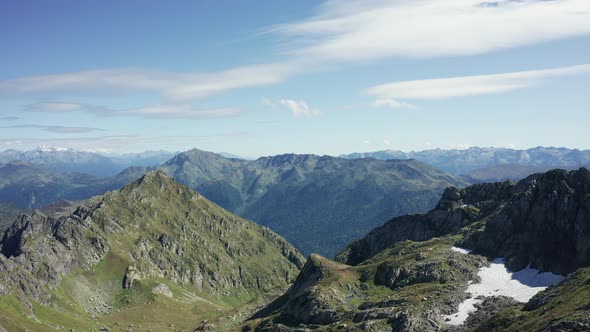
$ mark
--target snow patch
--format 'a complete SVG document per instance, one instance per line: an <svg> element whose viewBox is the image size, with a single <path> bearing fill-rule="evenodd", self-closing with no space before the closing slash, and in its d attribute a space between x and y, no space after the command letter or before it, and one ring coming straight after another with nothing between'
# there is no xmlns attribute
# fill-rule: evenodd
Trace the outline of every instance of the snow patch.
<svg viewBox="0 0 590 332"><path fill-rule="evenodd" d="M451 249L453 251L463 254L467 254L471 253L471 250L458 247L453 246Z"/></svg>
<svg viewBox="0 0 590 332"><path fill-rule="evenodd" d="M462 325L470 314L478 309L474 305L481 302L477 297L481 296L485 297L492 296L505 296L510 297L520 302L526 303L535 295L549 286L556 284L563 280L564 276L558 275L548 272L540 272L536 269L526 268L516 272L512 272L507 269L502 258L497 258L488 266L479 269L478 275L482 281L478 283L470 283L466 291L472 297L462 302L459 306L458 312L444 317L448 325ZM455 251L460 252L458 247Z"/></svg>
<svg viewBox="0 0 590 332"><path fill-rule="evenodd" d="M57 152L68 151L68 149L66 148L53 146L51 145L41 144L37 149L37 151L44 152Z"/></svg>

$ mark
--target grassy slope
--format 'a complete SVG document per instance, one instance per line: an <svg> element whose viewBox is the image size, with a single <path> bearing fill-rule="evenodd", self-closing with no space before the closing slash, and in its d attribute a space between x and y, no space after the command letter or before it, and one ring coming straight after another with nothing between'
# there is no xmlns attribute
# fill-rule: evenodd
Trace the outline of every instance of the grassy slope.
<svg viewBox="0 0 590 332"><path fill-rule="evenodd" d="M324 326L314 326L320 331L332 331L343 325L360 328L353 320L355 315L363 311L358 308L362 304L375 304L396 303L382 306L394 308L393 312L404 312L409 315L418 317L427 312L440 312L441 303L458 303L462 298L462 292L466 287L468 280L476 274L478 265L483 264L485 258L475 255L463 255L451 251L451 246L460 240L462 236L450 236L442 238L436 238L422 242L403 241L399 243L360 265L350 266L332 261L319 256L309 258L316 260L315 264L321 267L323 275L320 280L309 287L314 299L321 299L328 307L341 315L338 323ZM400 288L392 289L376 283L374 278L380 265L387 264L395 267L412 269L418 264L427 262L437 264L446 282L416 282ZM281 316L283 309L279 309L263 318L256 319L247 323L251 328L267 325L268 320L288 325L298 325L299 323L286 320ZM383 328L388 327L387 319L394 317L391 313L382 320Z"/></svg>
<svg viewBox="0 0 590 332"><path fill-rule="evenodd" d="M65 327L81 331L94 330L104 325L116 331L133 325L134 330L173 330L186 331L193 330L201 321L238 311L241 305L257 305L259 295L286 284L286 270L294 277L298 270L281 255L281 248L295 250L278 236L253 223L234 216L185 187L160 174L146 179L143 183L130 185L119 191L95 198L90 202L101 206L92 213L93 222L101 227L116 219L122 226L121 231L103 233L108 238L110 250L104 259L88 271L78 270L62 279L61 283L52 291L52 304L47 307L33 302L32 310L27 309L15 295L0 296L0 325L10 331L44 331ZM133 257L140 238L152 246L150 253L166 262L190 267L203 266L220 278L232 272L238 265L243 267L243 285L218 292L186 282L171 281L174 270L164 271L164 277L149 273L128 289L123 289L123 278L129 265L150 265ZM159 246L158 239L164 233L174 239L187 238L177 242L184 252L180 255ZM152 288L161 283L166 284L175 296L170 298L152 293ZM262 289L254 288L257 274L265 283ZM29 317L22 312L30 312Z"/></svg>

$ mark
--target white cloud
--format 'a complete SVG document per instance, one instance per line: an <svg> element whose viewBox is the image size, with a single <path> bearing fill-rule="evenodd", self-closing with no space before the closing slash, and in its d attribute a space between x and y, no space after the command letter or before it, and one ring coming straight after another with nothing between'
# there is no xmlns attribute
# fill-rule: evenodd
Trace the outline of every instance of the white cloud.
<svg viewBox="0 0 590 332"><path fill-rule="evenodd" d="M312 108L303 100L299 101L294 100L290 99L281 99L278 103L284 106L290 110L294 117L314 117L320 115L320 111L316 109Z"/></svg>
<svg viewBox="0 0 590 332"><path fill-rule="evenodd" d="M314 16L303 21L280 25L270 31L288 36L286 46L290 53L324 61L355 61L389 57L432 57L480 54L497 50L590 34L590 0L562 0L556 1L534 0L504 1L490 2L479 0L333 0L323 4Z"/></svg>
<svg viewBox="0 0 590 332"><path fill-rule="evenodd" d="M27 77L0 81L0 94L34 94L44 92L65 93L117 94L126 93L155 92L160 94L166 99L179 101L199 99L234 89L278 83L284 80L296 70L299 66L293 63L284 62L245 66L212 73L181 73L131 69L115 69L82 71L51 75ZM55 111L68 111L68 105L62 105L54 104Z"/></svg>
<svg viewBox="0 0 590 332"><path fill-rule="evenodd" d="M267 107L271 110L282 110L286 109L290 111L294 117L312 117L318 116L322 113L317 109L310 107L308 103L302 100L298 101L290 99L281 99L277 101L274 101L268 98L264 97L260 100L262 104Z"/></svg>
<svg viewBox="0 0 590 332"><path fill-rule="evenodd" d="M590 0L522 0L516 1L446 0L330 0L320 5L314 15L301 21L276 26L268 30L284 38L282 47L287 55L281 61L239 66L214 72L176 72L126 68L83 71L0 80L0 95L40 95L66 99L81 95L151 94L160 98L163 105L176 104L208 97L236 89L281 83L294 75L340 62L373 60L380 58L434 57L470 55L590 34ZM394 96L384 96L375 102L375 107L412 108L410 104L401 102ZM485 86L483 91L522 88L523 81L492 88ZM52 104L54 112L67 112L77 105L57 104ZM317 115L317 112L304 111L299 116ZM473 94L479 93L476 86L471 89ZM144 113L157 113L153 108Z"/></svg>
<svg viewBox="0 0 590 332"><path fill-rule="evenodd" d="M383 142L383 144L387 146L391 146L392 144L390 140L388 139L384 139Z"/></svg>
<svg viewBox="0 0 590 332"><path fill-rule="evenodd" d="M373 107L378 108L383 107L387 107L395 109L404 108L414 109L417 107L412 104L405 102L401 102L391 98L388 98L384 99L379 99L375 100L372 104Z"/></svg>
<svg viewBox="0 0 590 332"><path fill-rule="evenodd" d="M499 74L445 78L394 82L375 86L365 89L364 93L382 100L394 99L392 100L409 99L415 100L422 99L439 99L468 96L499 93L526 88L542 83L544 79L560 76L583 74L590 73L590 64L541 70L525 71Z"/></svg>
<svg viewBox="0 0 590 332"><path fill-rule="evenodd" d="M188 105L180 104L158 105L127 109L116 110L100 106L91 105L82 103L66 102L40 102L32 104L26 106L24 110L34 112L46 112L50 113L63 112L72 112L83 111L92 113L103 116L139 116L147 118L210 118L231 117L241 115L243 110L236 108L202 109L195 108Z"/></svg>

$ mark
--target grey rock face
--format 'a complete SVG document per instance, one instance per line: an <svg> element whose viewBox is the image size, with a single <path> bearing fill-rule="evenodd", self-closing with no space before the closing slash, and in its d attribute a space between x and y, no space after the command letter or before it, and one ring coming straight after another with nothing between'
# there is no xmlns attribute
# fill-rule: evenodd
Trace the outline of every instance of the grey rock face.
<svg viewBox="0 0 590 332"><path fill-rule="evenodd" d="M83 209L79 209L70 216L57 219L46 216L39 212L34 212L30 215L21 215L16 221L5 233L1 243L2 264L8 272L6 277L12 280L12 284L20 284L25 294L43 303L46 302L47 290L43 284L53 287L59 283L64 275L75 269L80 268L86 269L98 263L106 254L108 250L105 239L86 222L87 212Z"/></svg>
<svg viewBox="0 0 590 332"><path fill-rule="evenodd" d="M566 274L582 266L590 265L590 172L583 168L577 171L554 170L544 174L532 176L518 183L514 188L516 193L503 202L503 206L488 217L484 228L476 232L466 241L467 245L484 254L505 257L509 267L514 270L519 270L529 265L534 268L559 274Z"/></svg>
<svg viewBox="0 0 590 332"><path fill-rule="evenodd" d="M542 174L533 175L517 183L509 182L473 185L463 189L451 187L446 189L439 203L435 209L424 215L410 215L394 218L382 226L370 232L366 237L351 244L336 257L337 261L355 265L373 256L388 247L402 240L423 241L433 237L449 234L469 225L480 223L483 227L475 229L467 236L463 245L485 255L493 257L505 257L509 267L514 270L520 270L529 264L534 268L559 274L566 274L582 266L590 265L590 172L582 168L576 171L555 170Z"/></svg>
<svg viewBox="0 0 590 332"><path fill-rule="evenodd" d="M160 283L152 289L153 294L157 294L165 296L171 298L174 296L172 292L167 285Z"/></svg>
<svg viewBox="0 0 590 332"><path fill-rule="evenodd" d="M132 287L135 280L140 280L141 278L141 273L133 266L129 266L126 271L123 281L123 288L127 289Z"/></svg>

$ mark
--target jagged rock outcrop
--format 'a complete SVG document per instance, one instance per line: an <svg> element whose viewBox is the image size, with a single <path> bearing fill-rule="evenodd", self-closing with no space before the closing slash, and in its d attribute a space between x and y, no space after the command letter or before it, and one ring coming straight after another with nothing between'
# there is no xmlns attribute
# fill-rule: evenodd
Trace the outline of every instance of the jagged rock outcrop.
<svg viewBox="0 0 590 332"><path fill-rule="evenodd" d="M470 236L465 243L472 248L484 254L506 257L507 265L514 270L519 270L529 265L534 268L559 274L566 274L580 267L590 265L590 172L583 168L577 171L552 170L546 173L532 176L518 183L515 187L515 193L510 199L503 201L503 206L486 219L485 227Z"/></svg>
<svg viewBox="0 0 590 332"><path fill-rule="evenodd" d="M446 189L435 209L423 215L408 215L393 219L352 244L336 257L348 266L312 256L292 288L279 301L256 314L247 326L263 331L311 328L323 331L337 330L341 324L347 325L347 330L404 331L478 330L584 331L590 324L589 281L587 268L569 276L564 282L537 295L525 306L507 298L493 297L484 299L477 314L472 316L462 327L451 329L441 317L455 312L460 302L466 298L467 281L477 282L477 269L489 263L486 258L505 257L510 268L518 270L528 265L539 270L562 274L590 265L590 172L584 168L576 171L557 170L531 176L517 183L509 182L474 185L463 189L451 187ZM461 253L453 244L472 249L472 254Z"/></svg>
<svg viewBox="0 0 590 332"><path fill-rule="evenodd" d="M139 280L141 279L141 275L137 269L133 266L129 266L126 271L125 275L123 279L123 288L127 289L132 287L135 280Z"/></svg>
<svg viewBox="0 0 590 332"><path fill-rule="evenodd" d="M155 295L156 294L162 295L167 297L172 298L174 295L167 285L161 283L159 284L153 288L152 287L152 291Z"/></svg>
<svg viewBox="0 0 590 332"><path fill-rule="evenodd" d="M87 212L82 207L69 216L56 219L47 216L35 210L31 215L20 215L12 226L6 231L0 244L0 252L2 253L5 266L11 266L14 272L8 274L8 278L14 280L26 294L41 302L47 302L47 290L42 285L54 287L61 281L62 277L75 269L86 269L96 264L106 255L108 248L105 238L98 232L92 223L86 222Z"/></svg>
<svg viewBox="0 0 590 332"><path fill-rule="evenodd" d="M305 261L298 251L281 237L264 227L232 215L189 188L177 183L162 172L149 173L118 191L108 193L85 202L69 215L57 218L47 216L37 211L29 215L21 215L5 233L0 244L0 296L20 296L23 300L23 307L32 307L28 299L55 308L79 306L93 315L108 313L141 303L149 307L154 300L153 293L171 297L172 293L162 279L180 288L178 303L202 303L219 315L224 312L217 303L202 298L207 296L216 302L220 298L230 298L234 306L253 300L258 295L278 287L284 287L294 279ZM57 305L53 302L59 296L64 296Z"/></svg>
<svg viewBox="0 0 590 332"><path fill-rule="evenodd" d="M460 301L467 280L477 280L477 269L485 264L485 258L475 255L462 255L451 250L451 241L438 239L417 243L405 241L358 266L351 266L331 261L318 255L310 256L296 281L284 295L251 317L248 327L257 331L293 331L309 329L325 330L329 331L342 329L350 331L431 331L441 329L444 325L443 314L449 314Z"/></svg>
<svg viewBox="0 0 590 332"><path fill-rule="evenodd" d="M422 241L438 236L443 236L484 218L494 211L499 205L515 191L514 182L508 181L501 183L481 184L473 185L463 189L452 187L447 188L435 209L425 214L412 214L394 218L383 225L373 230L363 238L354 242L336 256L336 260L347 264L354 265L372 257L383 250L396 243L403 240Z"/></svg>
<svg viewBox="0 0 590 332"><path fill-rule="evenodd" d="M463 189L447 188L436 208L424 215L410 215L394 218L382 226L372 231L364 238L353 243L336 257L337 261L355 265L371 257L397 242L402 240L423 241L430 238L450 234L468 226L472 227L470 233L464 238L463 245L487 256L506 257L507 265L514 270L519 270L529 265L534 268L559 274L566 274L582 266L590 265L590 172L585 168L575 171L554 170L543 174L533 175L517 183L509 182L473 185Z"/></svg>

